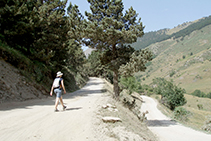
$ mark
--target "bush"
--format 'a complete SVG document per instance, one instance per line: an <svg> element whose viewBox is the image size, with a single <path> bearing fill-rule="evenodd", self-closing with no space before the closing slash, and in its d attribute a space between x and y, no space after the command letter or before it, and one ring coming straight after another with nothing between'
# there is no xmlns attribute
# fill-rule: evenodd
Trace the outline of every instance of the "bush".
<svg viewBox="0 0 211 141"><path fill-rule="evenodd" d="M196 90L192 93L190 94L198 97L206 97L206 94L205 93L200 91L201 90Z"/></svg>
<svg viewBox="0 0 211 141"><path fill-rule="evenodd" d="M184 108L182 107L176 107L174 111L174 119L176 119L182 121L187 121L188 119L188 115L191 113Z"/></svg>
<svg viewBox="0 0 211 141"><path fill-rule="evenodd" d="M141 90L141 86L139 82L137 81L135 77L121 77L120 82L120 86L121 88L129 90L129 94L131 94L133 92L139 92Z"/></svg>
<svg viewBox="0 0 211 141"><path fill-rule="evenodd" d="M209 92L206 97L211 99L211 92Z"/></svg>
<svg viewBox="0 0 211 141"><path fill-rule="evenodd" d="M197 106L199 110L203 109L203 105L201 104L197 104Z"/></svg>
<svg viewBox="0 0 211 141"><path fill-rule="evenodd" d="M174 108L176 107L184 105L187 102L184 96L185 90L185 89L180 88L175 85L173 85L173 83L168 81L163 78L155 78L157 79L153 79L153 84L157 86L154 88L154 92L158 94L161 94L161 102L167 107L172 110L176 109Z"/></svg>
<svg viewBox="0 0 211 141"><path fill-rule="evenodd" d="M176 72L174 70L172 70L169 75L171 78Z"/></svg>

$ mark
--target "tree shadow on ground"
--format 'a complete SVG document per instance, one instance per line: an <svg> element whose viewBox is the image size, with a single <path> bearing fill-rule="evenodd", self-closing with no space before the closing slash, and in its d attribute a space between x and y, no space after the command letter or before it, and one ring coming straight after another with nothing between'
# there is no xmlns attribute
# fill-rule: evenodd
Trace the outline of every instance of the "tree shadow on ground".
<svg viewBox="0 0 211 141"><path fill-rule="evenodd" d="M146 122L147 126L152 127L167 127L172 125L176 125L177 124L176 121L172 120L147 120Z"/></svg>

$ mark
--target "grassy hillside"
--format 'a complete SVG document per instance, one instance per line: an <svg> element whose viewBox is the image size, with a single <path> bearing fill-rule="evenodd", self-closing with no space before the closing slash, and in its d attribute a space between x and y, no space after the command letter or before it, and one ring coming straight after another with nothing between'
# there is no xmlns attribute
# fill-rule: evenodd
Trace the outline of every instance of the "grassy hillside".
<svg viewBox="0 0 211 141"><path fill-rule="evenodd" d="M211 92L211 36L211 24L201 29L193 31L192 33L184 37L179 38L175 39L172 38L161 42L158 42L147 47L157 56L155 57L145 72L136 73L136 77L142 80L142 84L150 84L155 77L163 77L169 80L172 79L175 83L181 87L186 89L187 93L190 93L197 89L198 89L206 93Z"/></svg>

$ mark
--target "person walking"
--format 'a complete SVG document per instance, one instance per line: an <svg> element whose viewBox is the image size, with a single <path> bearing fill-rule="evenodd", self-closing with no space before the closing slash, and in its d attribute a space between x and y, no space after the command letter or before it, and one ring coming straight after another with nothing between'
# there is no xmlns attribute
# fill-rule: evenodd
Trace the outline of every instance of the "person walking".
<svg viewBox="0 0 211 141"><path fill-rule="evenodd" d="M50 95L52 96L53 92L53 90L56 95L55 108L55 112L57 112L59 111L57 108L60 100L61 105L63 106L63 110L67 109L66 108L66 107L63 102L62 95L62 88L64 91L64 95L66 92L64 84L64 81L62 77L63 76L63 72L62 74L60 70L58 73L57 71L57 75L56 78L55 78L52 86L51 89Z"/></svg>

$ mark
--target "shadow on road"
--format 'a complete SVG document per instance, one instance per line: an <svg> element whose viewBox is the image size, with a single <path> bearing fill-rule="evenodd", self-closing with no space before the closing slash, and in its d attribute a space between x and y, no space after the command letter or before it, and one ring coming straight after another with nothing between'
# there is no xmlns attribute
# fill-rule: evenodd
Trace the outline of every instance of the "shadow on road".
<svg viewBox="0 0 211 141"><path fill-rule="evenodd" d="M162 126L163 127L167 127L171 125L176 125L177 123L173 120L148 120L146 121L147 125L147 126L152 127Z"/></svg>
<svg viewBox="0 0 211 141"><path fill-rule="evenodd" d="M81 107L77 107L75 108L66 108L66 111L75 110L79 110L83 108Z"/></svg>

